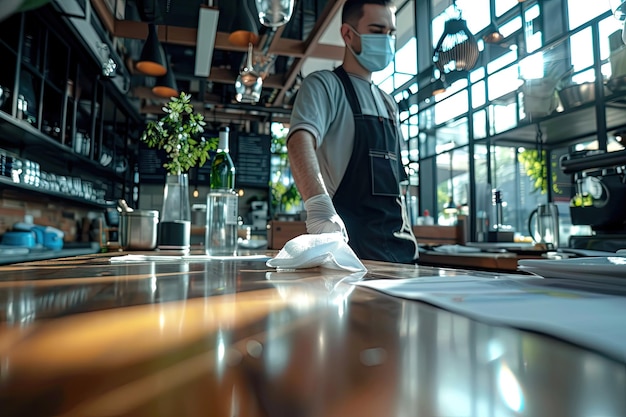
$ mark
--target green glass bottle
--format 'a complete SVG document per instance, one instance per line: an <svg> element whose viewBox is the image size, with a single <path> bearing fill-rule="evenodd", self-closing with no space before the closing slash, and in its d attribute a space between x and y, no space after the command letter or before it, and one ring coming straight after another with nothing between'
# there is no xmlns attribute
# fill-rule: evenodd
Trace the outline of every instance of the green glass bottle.
<svg viewBox="0 0 626 417"><path fill-rule="evenodd" d="M229 153L229 127L222 127L219 132L219 142L217 152L214 158L211 166L210 183L210 189L220 189L233 190L235 187L235 167Z"/></svg>

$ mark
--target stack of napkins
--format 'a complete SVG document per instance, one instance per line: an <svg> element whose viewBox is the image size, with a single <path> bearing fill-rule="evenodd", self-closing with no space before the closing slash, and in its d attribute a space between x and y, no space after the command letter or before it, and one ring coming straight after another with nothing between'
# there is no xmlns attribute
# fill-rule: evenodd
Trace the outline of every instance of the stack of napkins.
<svg viewBox="0 0 626 417"><path fill-rule="evenodd" d="M323 267L332 269L345 270L355 272L367 270L350 247L345 241L342 234L338 233L304 234L296 237L287 242L275 257L266 262L267 266L282 269L299 269L317 267Z"/></svg>

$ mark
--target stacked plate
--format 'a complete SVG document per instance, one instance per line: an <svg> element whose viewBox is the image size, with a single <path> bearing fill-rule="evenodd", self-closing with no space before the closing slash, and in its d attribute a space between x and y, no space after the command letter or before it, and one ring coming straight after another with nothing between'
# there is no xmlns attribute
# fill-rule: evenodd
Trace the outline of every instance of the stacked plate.
<svg viewBox="0 0 626 417"><path fill-rule="evenodd" d="M579 281L591 281L599 283L626 285L626 256L620 256L626 254L618 253L613 256L605 256L581 258L561 259L520 259L518 262L518 270L541 276L544 278L550 278L567 279Z"/></svg>

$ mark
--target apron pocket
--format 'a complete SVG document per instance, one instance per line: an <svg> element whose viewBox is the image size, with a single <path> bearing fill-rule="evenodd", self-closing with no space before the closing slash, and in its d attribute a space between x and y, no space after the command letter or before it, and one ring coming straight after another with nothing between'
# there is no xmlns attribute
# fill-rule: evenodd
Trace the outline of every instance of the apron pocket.
<svg viewBox="0 0 626 417"><path fill-rule="evenodd" d="M398 176L398 163L396 154L392 152L387 151L370 149L369 153L370 159L370 171L372 186L372 195L385 196L392 196L396 197L400 194Z"/></svg>

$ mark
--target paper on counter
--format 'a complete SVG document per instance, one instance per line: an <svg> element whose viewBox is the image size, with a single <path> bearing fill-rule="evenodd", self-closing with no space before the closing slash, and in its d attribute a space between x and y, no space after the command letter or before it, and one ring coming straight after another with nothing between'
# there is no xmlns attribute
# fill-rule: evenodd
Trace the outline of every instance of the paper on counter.
<svg viewBox="0 0 626 417"><path fill-rule="evenodd" d="M446 245L440 245L433 248L432 250L436 252L446 253L450 254L465 253L477 253L481 252L481 248L460 245L456 244L452 245L451 243Z"/></svg>
<svg viewBox="0 0 626 417"><path fill-rule="evenodd" d="M338 233L304 234L296 237L287 242L275 257L268 260L266 264L270 267L274 267L280 269L302 269L316 267L345 270L355 272L367 270L350 247L345 241L342 234Z"/></svg>
<svg viewBox="0 0 626 417"><path fill-rule="evenodd" d="M412 279L366 280L354 284L374 289L393 296L423 301L444 309L492 324L509 326L543 333L608 354L626 362L626 302L624 297L565 289L558 289L535 284L529 278L501 278L495 279L469 275L449 277L434 276Z"/></svg>
<svg viewBox="0 0 626 417"><path fill-rule="evenodd" d="M192 261L215 260L266 260L270 258L266 255L247 255L225 256L197 255L149 255L127 254L129 255L118 256L110 258L110 263L123 262L136 262L159 261Z"/></svg>

